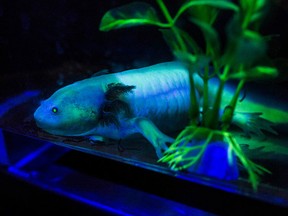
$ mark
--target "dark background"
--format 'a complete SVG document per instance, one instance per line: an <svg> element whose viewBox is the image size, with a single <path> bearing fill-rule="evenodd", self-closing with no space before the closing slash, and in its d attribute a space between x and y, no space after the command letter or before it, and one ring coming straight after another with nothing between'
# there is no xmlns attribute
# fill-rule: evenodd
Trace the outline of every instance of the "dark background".
<svg viewBox="0 0 288 216"><path fill-rule="evenodd" d="M89 0L43 0L39 1L31 0L0 0L0 63L1 79L0 84L2 97L13 95L24 89L43 89L55 82L60 86L88 76L100 70L107 69L111 72L120 71L126 69L140 67L173 59L169 50L157 28L148 26L105 32L99 32L99 24L102 17L107 10L133 1L125 1L109 0L105 1ZM272 59L279 59L281 70L287 69L288 47L288 15L288 3L284 0L273 0L270 11L261 30L264 35L275 35L269 42L270 46L269 55ZM176 10L180 1L165 1L172 12ZM201 37L199 31L192 29L194 37ZM225 26L225 15L219 25ZM153 5L158 9L153 0L145 1ZM7 90L4 86L9 86L9 90ZM287 75L283 75L287 81Z"/></svg>
<svg viewBox="0 0 288 216"><path fill-rule="evenodd" d="M132 68L144 66L170 59L169 49L164 42L161 35L157 29L153 27L147 27L133 28L110 32L100 32L99 27L100 21L105 12L112 8L134 1L108 1L86 0L82 1L74 0L45 0L41 1L29 0L8 0L0 2L0 24L1 28L0 37L0 51L1 53L0 64L1 75L6 74L5 81L1 78L1 86L10 85L9 91L4 93L11 94L19 92L15 89L22 89L45 88L48 84L57 82L61 85L89 76L100 70L107 69L112 72Z"/></svg>

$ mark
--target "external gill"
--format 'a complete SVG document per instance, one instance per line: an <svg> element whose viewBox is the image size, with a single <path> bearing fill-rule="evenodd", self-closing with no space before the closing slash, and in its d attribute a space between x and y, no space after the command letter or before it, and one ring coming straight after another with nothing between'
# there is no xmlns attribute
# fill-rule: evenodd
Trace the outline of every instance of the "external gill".
<svg viewBox="0 0 288 216"><path fill-rule="evenodd" d="M113 124L117 126L118 127L120 127L120 122L119 124L118 115L123 112L126 117L131 116L131 110L129 106L125 101L121 100L120 96L124 94L132 92L132 91L135 87L136 86L131 86L125 85L121 83L111 83L107 85L107 90L105 93L105 98L104 103L100 106L99 110L99 114L98 121L101 125L108 125Z"/></svg>

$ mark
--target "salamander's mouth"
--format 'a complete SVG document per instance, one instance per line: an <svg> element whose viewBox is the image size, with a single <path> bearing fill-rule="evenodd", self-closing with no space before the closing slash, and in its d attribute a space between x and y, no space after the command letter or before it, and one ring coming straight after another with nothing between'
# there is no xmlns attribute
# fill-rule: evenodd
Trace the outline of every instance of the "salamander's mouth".
<svg viewBox="0 0 288 216"><path fill-rule="evenodd" d="M49 125L45 124L45 122L43 122L40 120L35 118L35 120L37 127L50 134L55 135L64 136L68 136L64 133L62 132L64 131L55 127L53 127Z"/></svg>

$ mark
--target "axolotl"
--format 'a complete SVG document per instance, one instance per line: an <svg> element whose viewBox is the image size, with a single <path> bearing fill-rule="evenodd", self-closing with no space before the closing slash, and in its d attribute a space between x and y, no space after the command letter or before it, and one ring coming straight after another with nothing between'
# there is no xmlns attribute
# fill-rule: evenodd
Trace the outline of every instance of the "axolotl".
<svg viewBox="0 0 288 216"><path fill-rule="evenodd" d="M138 69L133 69L121 72L101 75L88 78L71 84L61 88L55 92L52 96L42 102L35 112L34 116L37 126L50 134L64 136L86 136L93 140L103 141L107 138L114 139L122 139L138 133L142 134L154 147L158 156L161 157L168 144L173 142L175 139L167 135L171 132L183 129L189 122L190 93L189 73L186 67L182 63L173 61L158 64ZM260 130L254 126L249 128L251 115L238 113L234 114L232 123L236 124L245 130ZM203 81L196 72L193 77L198 99L200 102L203 95ZM232 93L226 92L227 96L224 96L222 102L224 108L227 104ZM212 96L216 91L217 87L217 83L212 83L210 89ZM274 132L272 128L262 124L262 129Z"/></svg>

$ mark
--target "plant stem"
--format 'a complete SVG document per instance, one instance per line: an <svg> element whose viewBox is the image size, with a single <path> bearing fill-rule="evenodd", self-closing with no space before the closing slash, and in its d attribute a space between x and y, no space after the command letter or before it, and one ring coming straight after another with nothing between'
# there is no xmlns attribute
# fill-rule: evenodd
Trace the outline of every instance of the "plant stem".
<svg viewBox="0 0 288 216"><path fill-rule="evenodd" d="M189 74L190 90L190 107L189 112L190 122L191 120L190 125L196 126L198 124L199 118L199 105L196 94L196 90L193 77L193 73L190 71L189 70Z"/></svg>
<svg viewBox="0 0 288 216"><path fill-rule="evenodd" d="M209 98L209 87L208 83L209 77L209 66L206 66L204 70L203 83L203 104L202 117L203 125L206 126L207 126L207 116L209 108L209 102L208 104Z"/></svg>
<svg viewBox="0 0 288 216"><path fill-rule="evenodd" d="M230 65L226 65L223 73L220 77L220 83L216 94L215 99L212 110L211 114L208 116L207 123L207 127L211 128L212 129L216 129L219 121L219 112L221 104L222 93L224 89L225 84L227 80L228 74L230 69Z"/></svg>
<svg viewBox="0 0 288 216"><path fill-rule="evenodd" d="M162 0L157 0L157 2L159 5L159 6L163 13L165 17L170 24L173 23L173 20L166 6Z"/></svg>
<svg viewBox="0 0 288 216"><path fill-rule="evenodd" d="M199 106L196 94L196 90L193 77L193 72L192 70L188 68L189 72L190 92L190 109L189 113L191 121L190 124L192 125L196 125L198 124L199 116ZM187 52L187 48L184 41L175 25L171 15L170 15L169 11L166 6L162 0L157 0L157 2L164 16L168 22L173 33L179 45L180 49L181 52L185 53Z"/></svg>
<svg viewBox="0 0 288 216"><path fill-rule="evenodd" d="M170 15L169 11L166 6L162 0L157 0L157 2L160 8L163 13L164 16L168 22L171 27L171 29L174 34L179 45L181 49L181 51L187 51L187 49L184 42L179 33L177 29L174 24L174 20L172 18L171 13Z"/></svg>
<svg viewBox="0 0 288 216"><path fill-rule="evenodd" d="M245 82L244 78L243 80L239 80L241 81L239 82L235 93L230 103L230 106L234 108L232 109L235 110L235 109L239 95L245 83Z"/></svg>
<svg viewBox="0 0 288 216"><path fill-rule="evenodd" d="M229 110L226 110L227 113L224 112L222 120L223 123L222 130L227 131L229 127L232 120L233 116L237 103L238 98L241 91L245 83L245 80L240 80L240 81L237 86L235 93L232 98L229 104Z"/></svg>
<svg viewBox="0 0 288 216"><path fill-rule="evenodd" d="M251 4L250 8L247 8L246 14L245 12L244 15L245 13L244 19L242 24L242 28L243 30L247 29L251 21L251 17L255 11L255 8L257 1L251 1L250 5ZM247 7L249 7L248 5Z"/></svg>

